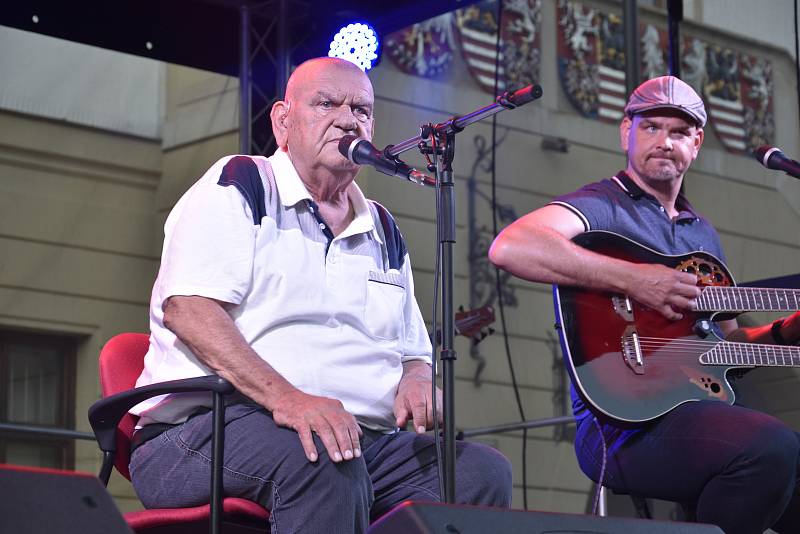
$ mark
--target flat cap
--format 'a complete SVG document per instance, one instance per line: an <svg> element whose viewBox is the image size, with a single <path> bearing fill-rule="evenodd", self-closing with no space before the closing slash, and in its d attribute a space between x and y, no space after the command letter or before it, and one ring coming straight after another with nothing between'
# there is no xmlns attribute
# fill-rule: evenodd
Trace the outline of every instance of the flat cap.
<svg viewBox="0 0 800 534"><path fill-rule="evenodd" d="M630 117L649 110L663 108L673 108L683 112L694 120L700 127L704 127L707 121L707 115L703 101L691 86L674 76L662 76L645 81L633 91L624 110L626 115Z"/></svg>

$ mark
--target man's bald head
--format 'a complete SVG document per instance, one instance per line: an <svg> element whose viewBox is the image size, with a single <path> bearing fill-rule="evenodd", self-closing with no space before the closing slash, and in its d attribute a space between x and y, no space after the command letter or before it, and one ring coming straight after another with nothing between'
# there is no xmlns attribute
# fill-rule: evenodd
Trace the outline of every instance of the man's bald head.
<svg viewBox="0 0 800 534"><path fill-rule="evenodd" d="M304 88L314 84L315 80L329 71L337 70L345 72L354 77L362 79L372 88L371 83L365 73L358 67L354 64L341 58L319 57L305 61L296 68L290 76L286 87L285 96L285 100L290 101L298 96L298 92Z"/></svg>

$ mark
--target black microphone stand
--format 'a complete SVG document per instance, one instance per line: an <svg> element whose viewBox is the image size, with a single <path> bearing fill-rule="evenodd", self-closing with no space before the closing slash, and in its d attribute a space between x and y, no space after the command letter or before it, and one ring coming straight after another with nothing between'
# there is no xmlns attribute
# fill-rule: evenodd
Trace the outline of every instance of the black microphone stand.
<svg viewBox="0 0 800 534"><path fill-rule="evenodd" d="M507 109L514 109L542 96L541 85L531 85L512 93L506 92L498 97L495 103L463 116L457 116L437 125L425 124L420 127L420 135L384 149L384 155L391 159L412 148L418 148L426 157L433 155L436 162L437 222L437 239L442 252L441 273L442 317L442 332L440 358L442 365L444 440L444 473L445 503L455 503L455 469L456 449L455 423L454 364L457 354L454 348L455 326L453 299L453 248L456 236L455 211L455 195L452 165L455 155L455 136L469 125Z"/></svg>

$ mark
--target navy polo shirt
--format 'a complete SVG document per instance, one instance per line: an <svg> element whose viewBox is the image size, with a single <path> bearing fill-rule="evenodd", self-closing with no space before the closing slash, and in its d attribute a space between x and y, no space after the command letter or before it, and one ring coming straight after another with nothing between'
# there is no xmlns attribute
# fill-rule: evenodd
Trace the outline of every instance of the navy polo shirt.
<svg viewBox="0 0 800 534"><path fill-rule="evenodd" d="M565 207L577 215L583 223L585 231L600 230L615 232L663 254L678 255L698 250L706 251L725 261L718 234L709 221L697 213L681 192L676 201L677 216L672 220L656 198L642 190L625 172L621 171L615 177L589 184L574 192L556 198L551 203Z"/></svg>
<svg viewBox="0 0 800 534"><path fill-rule="evenodd" d="M550 203L567 208L582 220L585 231L600 230L617 233L663 254L670 255L680 255L699 250L709 252L725 263L725 259L718 234L709 221L697 213L681 192L676 200L676 209L680 212L673 220L656 198L643 190L622 170L615 177L588 184L574 192L557 197ZM571 393L574 416L580 421L590 414L572 386Z"/></svg>

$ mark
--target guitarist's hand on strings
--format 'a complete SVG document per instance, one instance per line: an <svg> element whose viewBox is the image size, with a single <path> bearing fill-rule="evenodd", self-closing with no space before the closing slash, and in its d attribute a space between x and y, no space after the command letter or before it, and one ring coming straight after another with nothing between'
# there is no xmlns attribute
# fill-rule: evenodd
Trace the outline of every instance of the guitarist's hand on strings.
<svg viewBox="0 0 800 534"><path fill-rule="evenodd" d="M696 299L700 296L701 290L697 286L697 279L695 275L675 270L659 264L636 264L632 272L632 276L629 282L629 287L626 292L631 298L644 305L658 311L667 319L676 321L683 318L682 310L690 310L694 309Z"/></svg>

